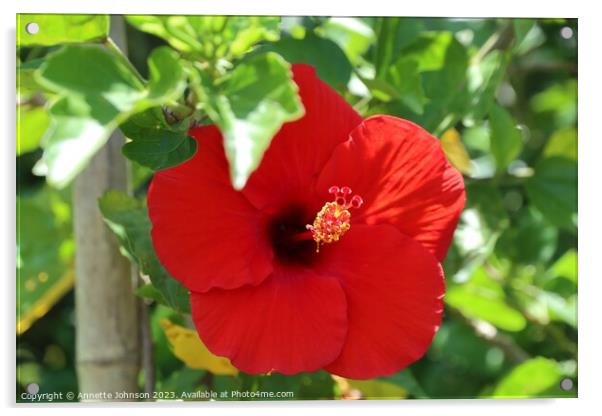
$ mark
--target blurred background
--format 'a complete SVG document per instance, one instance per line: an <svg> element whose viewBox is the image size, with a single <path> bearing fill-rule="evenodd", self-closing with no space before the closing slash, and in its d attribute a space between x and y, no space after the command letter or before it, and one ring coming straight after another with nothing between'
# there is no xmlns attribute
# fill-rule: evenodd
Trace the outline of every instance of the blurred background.
<svg viewBox="0 0 602 416"><path fill-rule="evenodd" d="M289 17L278 19L279 38L260 41L251 53L270 49L288 61L314 64L319 74L363 115L390 114L412 120L438 136L450 161L464 174L468 201L444 265L447 282L444 321L426 357L395 376L360 382L332 377L324 372L294 376L247 376L224 364L197 359L201 345L190 327L187 315L147 298L153 348L154 390L163 392L243 390L254 391L295 391L295 399L384 398L576 397L577 385L577 21L568 19L351 18ZM79 391L75 367L74 256L77 251L72 232L71 188L58 190L47 185L44 177L34 175L31 170L41 156L40 141L49 124L48 98L38 87L28 66L60 46L19 47L17 187L17 400L32 382L40 386L40 391ZM166 40L148 33L132 22L126 24L126 41L129 59L143 77L148 77L147 59L154 48L167 44ZM143 199L153 170L132 161L131 166L135 195ZM139 383L142 390L146 379L141 373Z"/></svg>

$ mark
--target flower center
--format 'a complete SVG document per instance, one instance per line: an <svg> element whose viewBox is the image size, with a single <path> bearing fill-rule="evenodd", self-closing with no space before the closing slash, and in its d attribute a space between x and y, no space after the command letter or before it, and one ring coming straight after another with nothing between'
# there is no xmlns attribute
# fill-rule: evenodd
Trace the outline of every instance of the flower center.
<svg viewBox="0 0 602 416"><path fill-rule="evenodd" d="M316 243L316 252L319 252L320 245L332 243L338 241L351 227L350 221L351 217L350 208L358 209L362 204L363 200L358 194L351 197L352 191L347 185L340 188L337 186L330 186L328 192L334 196L334 201L326 203L317 214L313 223L305 226L311 233L313 239Z"/></svg>

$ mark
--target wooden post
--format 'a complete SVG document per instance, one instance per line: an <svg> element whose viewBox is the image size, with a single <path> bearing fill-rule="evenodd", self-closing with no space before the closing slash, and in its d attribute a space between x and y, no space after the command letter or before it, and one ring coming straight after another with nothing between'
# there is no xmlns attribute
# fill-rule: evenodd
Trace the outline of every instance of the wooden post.
<svg viewBox="0 0 602 416"><path fill-rule="evenodd" d="M80 393L138 392L137 381L140 362L138 304L133 291L135 280L130 263L120 252L117 240L103 221L98 205L98 199L107 189L128 190L128 178L126 162L120 151L125 139L119 131L115 131L109 141L95 156L87 167L76 179L73 192L74 226L76 249L76 286L75 290L77 371ZM124 49L123 23L120 16L112 16L111 36L118 46Z"/></svg>

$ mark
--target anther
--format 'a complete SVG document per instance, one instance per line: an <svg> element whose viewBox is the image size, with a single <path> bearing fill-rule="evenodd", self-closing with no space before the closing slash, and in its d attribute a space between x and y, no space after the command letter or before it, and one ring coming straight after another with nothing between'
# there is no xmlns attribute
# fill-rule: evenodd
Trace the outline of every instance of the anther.
<svg viewBox="0 0 602 416"><path fill-rule="evenodd" d="M336 242L349 230L351 226L350 222L351 214L349 208L359 208L363 203L363 199L358 195L354 195L349 201L348 198L352 193L352 189L346 186L340 188L337 186L331 186L328 190L329 193L334 195L334 201L326 203L318 213L313 223L306 226L307 229L311 231L312 237L318 246L316 250L318 253L321 244Z"/></svg>

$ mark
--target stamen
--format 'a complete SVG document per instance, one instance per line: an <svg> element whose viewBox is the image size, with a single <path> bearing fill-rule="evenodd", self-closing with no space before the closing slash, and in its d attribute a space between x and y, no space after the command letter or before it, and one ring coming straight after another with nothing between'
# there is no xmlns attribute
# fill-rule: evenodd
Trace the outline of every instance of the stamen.
<svg viewBox="0 0 602 416"><path fill-rule="evenodd" d="M305 226L311 232L313 239L317 245L316 252L318 252L321 244L336 242L349 230L351 226L350 222L351 214L348 210L352 208L358 209L363 203L362 199L358 194L349 199L353 191L346 186L340 188L337 186L330 186L328 192L334 196L334 201L326 203L318 213L313 223Z"/></svg>

